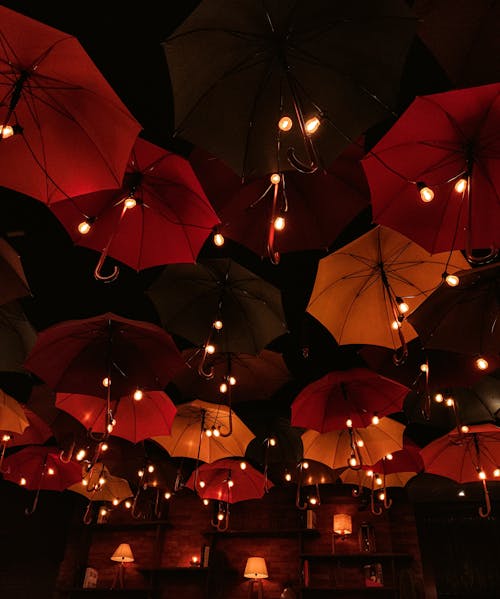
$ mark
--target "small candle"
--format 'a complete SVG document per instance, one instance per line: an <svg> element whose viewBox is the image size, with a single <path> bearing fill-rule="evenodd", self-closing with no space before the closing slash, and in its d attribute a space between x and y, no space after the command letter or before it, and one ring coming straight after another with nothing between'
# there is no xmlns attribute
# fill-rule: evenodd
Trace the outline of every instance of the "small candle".
<svg viewBox="0 0 500 599"><path fill-rule="evenodd" d="M196 556L192 556L190 561L190 565L194 567L198 567L200 565L199 560L200 559Z"/></svg>

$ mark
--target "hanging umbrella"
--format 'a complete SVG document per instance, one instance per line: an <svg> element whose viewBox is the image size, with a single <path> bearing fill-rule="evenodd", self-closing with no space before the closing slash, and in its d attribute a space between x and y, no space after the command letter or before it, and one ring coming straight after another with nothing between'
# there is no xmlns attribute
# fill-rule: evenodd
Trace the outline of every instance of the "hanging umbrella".
<svg viewBox="0 0 500 599"><path fill-rule="evenodd" d="M149 288L147 293L157 310L164 328L170 332L181 336L198 346L204 346L206 359L207 345L212 344L217 351L239 353L257 354L275 338L287 332L280 290L231 259L210 259L196 264L174 264L165 266L161 274Z"/></svg>
<svg viewBox="0 0 500 599"><path fill-rule="evenodd" d="M29 425L29 422L22 405L16 400L1 389L0 390L0 431L22 434Z"/></svg>
<svg viewBox="0 0 500 599"><path fill-rule="evenodd" d="M133 394L126 395L116 400L111 399L111 421L115 423L110 434L123 438L135 443L154 436L169 435L171 431L171 426L177 410L169 396L163 391L140 391ZM57 393L55 405L60 409L70 414L80 422L91 432L105 434L109 419L107 412L108 405L104 398L74 393Z"/></svg>
<svg viewBox="0 0 500 599"><path fill-rule="evenodd" d="M103 501L112 502L116 505L125 499L132 497L133 493L127 480L112 475L103 463L97 463L87 472L83 472L81 481L68 487L68 490L76 492L82 495L91 502L96 502Z"/></svg>
<svg viewBox="0 0 500 599"><path fill-rule="evenodd" d="M286 465L284 480L296 484L296 491L295 504L298 509L303 510L321 505L320 485L329 484L337 484L340 472L344 469L332 469L324 463L311 459L301 459L293 464Z"/></svg>
<svg viewBox="0 0 500 599"><path fill-rule="evenodd" d="M403 434L405 426L390 418L384 416L377 425L372 424L364 428L356 429L350 428L322 433L310 429L305 431L301 436L304 450L303 454L305 459L313 459L321 462L334 469L346 467L357 469L364 464L373 464L386 455L403 448Z"/></svg>
<svg viewBox="0 0 500 599"><path fill-rule="evenodd" d="M25 405L21 404L21 407L28 425L22 432L13 432L5 428L0 423L0 436L7 447L14 447L28 445L42 445L52 437L52 431L46 422Z"/></svg>
<svg viewBox="0 0 500 599"><path fill-rule="evenodd" d="M411 389L403 385L367 369L361 368L354 368L344 371L334 371L307 385L293 400L291 408L291 425L312 429L321 433L345 428L347 420L351 422L351 426L358 428L366 427L372 423L374 418L378 418L401 410L405 398Z"/></svg>
<svg viewBox="0 0 500 599"><path fill-rule="evenodd" d="M23 366L24 361L31 350L36 341L37 333L27 318L20 303L16 301L12 301L7 304L0 306L0 372L10 372L25 373Z"/></svg>
<svg viewBox="0 0 500 599"><path fill-rule="evenodd" d="M443 286L435 291L407 318L415 329L426 348L454 351L473 356L497 355L500 350L500 326L498 326L498 300L500 288L499 278L500 270L499 264L478 267L460 274L460 285L456 287Z"/></svg>
<svg viewBox="0 0 500 599"><path fill-rule="evenodd" d="M189 349L182 352L183 357L187 366L172 381L187 398L199 398L205 401L212 401L216 398L221 398L221 384L226 394L230 392L232 404L250 400L255 401L269 400L275 392L291 380L291 375L280 353L268 350L261 350L257 355L219 352L207 357L206 366L214 375L208 379L200 375L197 368L202 350L198 349Z"/></svg>
<svg viewBox="0 0 500 599"><path fill-rule="evenodd" d="M481 516L486 517L490 514L491 506L486 481L500 475L500 428L490 424L482 424L469 427L468 433L453 431L433 441L421 450L421 456L423 460L426 472L450 478L460 483L474 482L480 480L484 489L486 507L478 509Z"/></svg>
<svg viewBox="0 0 500 599"><path fill-rule="evenodd" d="M327 171L308 175L297 172L291 172L262 177L243 184L240 178L228 165L196 147L191 153L189 159L201 183L222 221L217 232L249 248L258 255L270 257L272 261L279 260L279 253L328 248L342 231L369 203L369 191L360 160L364 154L362 143L350 145L333 163ZM285 229L279 230L279 218L286 219Z"/></svg>
<svg viewBox="0 0 500 599"><path fill-rule="evenodd" d="M340 249L320 260L316 277L307 310L329 330L340 345L351 344L371 344L391 348L402 347L404 356L406 342L418 335L405 319L406 310L413 311L437 287L442 283L444 271L451 273L468 267L466 260L457 251L451 255L430 255L419 246L397 232L381 226L377 226Z"/></svg>
<svg viewBox="0 0 500 599"><path fill-rule="evenodd" d="M11 245L0 237L0 279L2 282L0 293L0 306L1 306L19 298L29 296L31 292L25 275L21 260L19 256Z"/></svg>
<svg viewBox="0 0 500 599"><path fill-rule="evenodd" d="M292 168L286 159L299 170L312 171L321 163L329 165L342 149L369 127L390 115L398 93L400 76L416 27L415 19L403 1L389 0L382 5L358 0L348 4L318 0L305 4L277 1L263 3L243 0L234 3L230 12L223 1L204 0L163 44L173 88L176 134L223 160L244 178L268 174ZM292 146L301 154L305 147L307 158L298 159ZM312 130L321 122L322 126L312 140ZM207 114L219 115L209 120Z"/></svg>
<svg viewBox="0 0 500 599"><path fill-rule="evenodd" d="M418 18L417 33L441 64L457 88L496 82L500 71L500 48L498 34L500 26L500 6L497 1L485 0L476 0L472 3L468 0L415 0L414 9Z"/></svg>
<svg viewBox="0 0 500 599"><path fill-rule="evenodd" d="M485 375L471 387L459 387L450 389L450 395L453 400L459 425L465 425L487 423L500 424L500 380L494 376Z"/></svg>
<svg viewBox="0 0 500 599"><path fill-rule="evenodd" d="M107 313L84 319L66 321L55 324L41 332L25 363L25 368L35 374L54 390L61 392L78 393L99 396L103 393L103 383L105 379L111 380L108 390L112 388L114 397L120 397L140 389L163 389L170 379L183 365L180 353L169 334L159 327L149 322L127 319L112 313Z"/></svg>
<svg viewBox="0 0 500 599"><path fill-rule="evenodd" d="M0 161L2 165L0 184L50 204L71 196L120 185L131 148L141 128L90 59L76 38L4 7L0 7L0 84L2 91L0 98L0 128L3 140L0 146Z"/></svg>
<svg viewBox="0 0 500 599"><path fill-rule="evenodd" d="M189 162L184 158L139 138L134 146L121 187L76 197L53 205L51 209L67 230L76 244L101 252L101 258L95 271L96 279L112 280L119 274L117 269L110 275L102 275L101 270L107 254L138 271L167 263L194 262L209 233L219 222Z"/></svg>
<svg viewBox="0 0 500 599"><path fill-rule="evenodd" d="M224 458L235 456L244 456L247 446L255 436L239 417L233 414L228 407L197 400L177 406L177 413L173 421L170 436L156 436L152 439L166 450L173 457L185 457L208 463Z"/></svg>
<svg viewBox="0 0 500 599"><path fill-rule="evenodd" d="M3 473L5 479L14 482L31 490L36 490L36 494L31 508L25 510L27 515L33 513L37 506L40 490L63 491L82 479L81 464L75 461L62 462L59 458L59 449L55 447L37 445L25 447L14 453L4 458Z"/></svg>
<svg viewBox="0 0 500 599"><path fill-rule="evenodd" d="M416 98L387 134L380 140L362 162L370 187L374 221L398 231L433 253L463 248L471 262L490 259L500 245L500 235L496 224L500 218L500 151L500 138L498 131L500 120L500 82L490 85L451 91ZM488 256L474 256L472 251L493 248Z"/></svg>

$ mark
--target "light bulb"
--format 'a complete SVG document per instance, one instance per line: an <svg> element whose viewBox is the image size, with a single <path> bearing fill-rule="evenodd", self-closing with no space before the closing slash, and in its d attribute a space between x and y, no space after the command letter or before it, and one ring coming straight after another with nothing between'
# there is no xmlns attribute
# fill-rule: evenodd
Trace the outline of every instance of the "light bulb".
<svg viewBox="0 0 500 599"><path fill-rule="evenodd" d="M78 230L80 234L85 235L89 232L91 228L91 224L86 220L81 222L78 225Z"/></svg>
<svg viewBox="0 0 500 599"><path fill-rule="evenodd" d="M391 328L396 331L400 328L400 323L396 320L391 323Z"/></svg>
<svg viewBox="0 0 500 599"><path fill-rule="evenodd" d="M353 424L352 419L347 419L346 421L346 425L348 428L352 428Z"/></svg>
<svg viewBox="0 0 500 599"><path fill-rule="evenodd" d="M79 461L83 460L86 454L86 452L84 449L80 449L76 455L76 460Z"/></svg>
<svg viewBox="0 0 500 599"><path fill-rule="evenodd" d="M381 492L382 493L379 493L378 497L380 501L383 501L385 498L385 493Z"/></svg>
<svg viewBox="0 0 500 599"><path fill-rule="evenodd" d="M87 485L88 487L88 481L87 479L83 479L82 481L82 485L86 487Z"/></svg>
<svg viewBox="0 0 500 599"><path fill-rule="evenodd" d="M445 279L446 284L451 287L455 287L459 285L460 280L458 276L453 274L446 274Z"/></svg>
<svg viewBox="0 0 500 599"><path fill-rule="evenodd" d="M136 389L134 393L133 398L136 401L141 401L143 398L143 394L142 390L138 389Z"/></svg>
<svg viewBox="0 0 500 599"><path fill-rule="evenodd" d="M205 506L209 505L209 500L207 499L203 499L203 503Z"/></svg>
<svg viewBox="0 0 500 599"><path fill-rule="evenodd" d="M132 194L125 199L124 204L127 209L131 209L135 207L137 203L135 199Z"/></svg>
<svg viewBox="0 0 500 599"><path fill-rule="evenodd" d="M493 472L494 477L500 477L500 468L497 467Z"/></svg>
<svg viewBox="0 0 500 599"><path fill-rule="evenodd" d="M422 182L418 182L417 186L419 190L421 200L425 203L427 203L431 202L434 198L434 193L432 189L427 186Z"/></svg>
<svg viewBox="0 0 500 599"><path fill-rule="evenodd" d="M218 247L224 246L225 240L223 236L220 232L218 232L214 234L213 239L214 244Z"/></svg>
<svg viewBox="0 0 500 599"><path fill-rule="evenodd" d="M138 471L138 475L140 479L141 478L144 476L144 469L143 471L142 469Z"/></svg>
<svg viewBox="0 0 500 599"><path fill-rule="evenodd" d="M124 507L127 509L130 509L132 505L130 501L128 500L127 499L124 503Z"/></svg>
<svg viewBox="0 0 500 599"><path fill-rule="evenodd" d="M207 437L211 437L212 435L212 431L211 429L207 429L205 430L205 434Z"/></svg>
<svg viewBox="0 0 500 599"><path fill-rule="evenodd" d="M216 427L214 427L213 432L213 436L215 437L219 437L220 435L220 429Z"/></svg>
<svg viewBox="0 0 500 599"><path fill-rule="evenodd" d="M199 486L200 488L204 488L206 485L205 481L201 480L199 482Z"/></svg>
<svg viewBox="0 0 500 599"><path fill-rule="evenodd" d="M478 472L478 476L480 480L485 480L486 478L486 473L482 470L481 470Z"/></svg>
<svg viewBox="0 0 500 599"><path fill-rule="evenodd" d="M386 460L391 461L393 459L393 455L394 454L390 453L385 456L385 458Z"/></svg>
<svg viewBox="0 0 500 599"><path fill-rule="evenodd" d="M420 366L420 368L421 372L426 373L430 372L429 371L429 368L427 363L422 363Z"/></svg>
<svg viewBox="0 0 500 599"><path fill-rule="evenodd" d="M228 480L228 487L231 488L234 486L234 481L232 480Z"/></svg>
<svg viewBox="0 0 500 599"><path fill-rule="evenodd" d="M25 486L27 483L27 482L26 478L22 477L20 480L20 484L21 486Z"/></svg>
<svg viewBox="0 0 500 599"><path fill-rule="evenodd" d="M353 456L351 456L349 460L349 464L352 468L353 467L357 466L358 463L356 458Z"/></svg>
<svg viewBox="0 0 500 599"><path fill-rule="evenodd" d="M0 135L2 139L6 139L13 136L14 134L14 128L10 125L0 125Z"/></svg>
<svg viewBox="0 0 500 599"><path fill-rule="evenodd" d="M106 508L102 508L100 511L100 515L102 516L106 516L107 514L108 513Z"/></svg>
<svg viewBox="0 0 500 599"><path fill-rule="evenodd" d="M309 467L309 463L307 461L303 461L305 462L302 462L302 468L304 469L308 469Z"/></svg>
<svg viewBox="0 0 500 599"><path fill-rule="evenodd" d="M278 123L278 126L280 130L284 131L288 131L292 128L293 124L293 122L291 118L285 115L281 117Z"/></svg>
<svg viewBox="0 0 500 599"><path fill-rule="evenodd" d="M149 473L153 473L155 469L154 465L150 464L152 465L149 465L147 469Z"/></svg>
<svg viewBox="0 0 500 599"><path fill-rule="evenodd" d="M112 503L115 507L116 506L119 504L119 500L116 498L115 497L112 501Z"/></svg>
<svg viewBox="0 0 500 599"><path fill-rule="evenodd" d="M224 514L221 512L219 512L217 516L218 521L220 521L224 520Z"/></svg>
<svg viewBox="0 0 500 599"><path fill-rule="evenodd" d="M114 427L112 423L109 423L107 426L107 432L110 433L112 432Z"/></svg>
<svg viewBox="0 0 500 599"><path fill-rule="evenodd" d="M444 398L442 394L440 393L436 393L434 397L434 400L438 403L442 403L444 400Z"/></svg>
<svg viewBox="0 0 500 599"><path fill-rule="evenodd" d="M380 420L381 419L377 416L379 415L373 415L372 420L371 419L372 424L377 425L379 424Z"/></svg>
<svg viewBox="0 0 500 599"><path fill-rule="evenodd" d="M205 350L207 354L213 354L215 351L215 346L212 344L208 344L207 346L206 344Z"/></svg>
<svg viewBox="0 0 500 599"><path fill-rule="evenodd" d="M461 178L456 181L454 188L457 193L462 193L466 190L467 184L467 179Z"/></svg>
<svg viewBox="0 0 500 599"><path fill-rule="evenodd" d="M274 447L275 445L276 447L277 442L275 438L274 437L270 437L269 440L269 445Z"/></svg>
<svg viewBox="0 0 500 599"><path fill-rule="evenodd" d="M213 324L213 328L217 330L221 330L223 327L223 323L220 319L216 319Z"/></svg>
<svg viewBox="0 0 500 599"><path fill-rule="evenodd" d="M368 477L372 477L374 476L374 472L372 470L368 470L366 473L366 474Z"/></svg>
<svg viewBox="0 0 500 599"><path fill-rule="evenodd" d="M228 389L228 385L224 382L222 384L221 382L219 389L221 393L226 393Z"/></svg>
<svg viewBox="0 0 500 599"><path fill-rule="evenodd" d="M480 370L485 370L487 369L489 365L488 361L484 358L482 357L480 357L476 359L475 363L476 367Z"/></svg>
<svg viewBox="0 0 500 599"><path fill-rule="evenodd" d="M308 135L311 135L315 133L318 129L321 123L320 119L316 116L309 119L305 122L305 130Z"/></svg>
<svg viewBox="0 0 500 599"><path fill-rule="evenodd" d="M375 480L375 483L380 486L381 485L383 484L383 481L381 477L377 475L374 480Z"/></svg>
<svg viewBox="0 0 500 599"><path fill-rule="evenodd" d="M99 485L103 486L106 482L106 478L104 477L100 477L98 481Z"/></svg>
<svg viewBox="0 0 500 599"><path fill-rule="evenodd" d="M11 438L12 437L8 434L4 434L2 437L2 441L3 443L7 443Z"/></svg>
<svg viewBox="0 0 500 599"><path fill-rule="evenodd" d="M101 451L107 451L109 447L107 443L102 443L101 446Z"/></svg>
<svg viewBox="0 0 500 599"><path fill-rule="evenodd" d="M229 379L229 384L232 386L236 385L236 381L237 382L235 377L234 376L230 376Z"/></svg>
<svg viewBox="0 0 500 599"><path fill-rule="evenodd" d="M55 472L54 468L50 467L49 467L47 471L48 474L50 475L54 475L55 473Z"/></svg>
<svg viewBox="0 0 500 599"><path fill-rule="evenodd" d="M285 228L286 222L284 217L280 215L274 220L273 226L276 231L283 231Z"/></svg>
<svg viewBox="0 0 500 599"><path fill-rule="evenodd" d="M246 470L247 466L247 463L243 461L241 462L240 463L240 469L242 470Z"/></svg>
<svg viewBox="0 0 500 599"><path fill-rule="evenodd" d="M465 492L464 490L460 490L458 493L459 498L460 497L464 497L465 496Z"/></svg>
<svg viewBox="0 0 500 599"><path fill-rule="evenodd" d="M167 492L164 493L164 498L167 500L169 500L171 497L172 496L171 493L167 491Z"/></svg>
<svg viewBox="0 0 500 599"><path fill-rule="evenodd" d="M309 503L312 505L316 505L318 501L316 497L314 496L313 496L309 498Z"/></svg>
<svg viewBox="0 0 500 599"><path fill-rule="evenodd" d="M364 441L362 439L358 439L356 442L356 445L361 448L362 447L364 446Z"/></svg>
<svg viewBox="0 0 500 599"><path fill-rule="evenodd" d="M460 429L462 433L468 433L469 431L469 427L466 425L462 425Z"/></svg>
<svg viewBox="0 0 500 599"><path fill-rule="evenodd" d="M289 482L292 480L292 477L290 473L288 471L285 475L285 479L288 483Z"/></svg>
<svg viewBox="0 0 500 599"><path fill-rule="evenodd" d="M108 377L104 377L102 381L102 385L107 388L108 387L109 387L111 383L111 379Z"/></svg>
<svg viewBox="0 0 500 599"><path fill-rule="evenodd" d="M448 407L452 407L454 405L454 401L452 397L447 397L445 401L445 405Z"/></svg>
<svg viewBox="0 0 500 599"><path fill-rule="evenodd" d="M281 176L277 173L273 173L270 177L270 182L275 185L279 184L281 180Z"/></svg>

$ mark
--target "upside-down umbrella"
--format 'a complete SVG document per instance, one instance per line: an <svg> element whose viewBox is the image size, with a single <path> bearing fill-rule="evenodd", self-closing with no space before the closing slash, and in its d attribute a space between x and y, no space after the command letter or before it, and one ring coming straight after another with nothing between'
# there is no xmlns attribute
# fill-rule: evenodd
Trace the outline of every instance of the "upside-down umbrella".
<svg viewBox="0 0 500 599"><path fill-rule="evenodd" d="M410 391L408 387L365 368L354 368L344 371L332 371L303 388L292 402L291 411L291 425L315 430L321 433L342 429L347 426L346 422L350 421L352 426L356 428L366 427L372 423L374 418L378 418L401 410L405 398Z"/></svg>
<svg viewBox="0 0 500 599"><path fill-rule="evenodd" d="M360 161L364 154L362 143L349 146L326 171L309 174L290 172L261 177L244 183L229 166L197 147L191 153L189 159L206 193L222 222L217 232L249 248L258 255L267 256L274 262L278 261L280 253L304 250L328 248L342 231L369 203L369 190ZM285 229L279 229L280 223L279 218Z"/></svg>
<svg viewBox="0 0 500 599"><path fill-rule="evenodd" d="M206 359L208 344L215 346L215 351L256 354L273 340L287 332L280 290L230 258L207 259L196 264L173 264L165 266L161 274L146 291L159 315L163 326L167 331L181 336L198 346L203 346L205 354L202 359Z"/></svg>
<svg viewBox="0 0 500 599"><path fill-rule="evenodd" d="M33 513L37 506L40 490L62 491L81 480L82 476L81 464L75 461L62 462L59 458L59 449L56 447L38 445L25 447L14 453L5 457L3 465L3 474L5 479L31 490L37 490L32 507L26 510L27 515Z"/></svg>
<svg viewBox="0 0 500 599"><path fill-rule="evenodd" d="M499 312L498 300L500 291L500 264L496 263L476 268L460 274L460 284L456 287L443 286L432 293L408 318L425 347L458 352L471 356L499 355L500 347L500 324L498 320Z"/></svg>
<svg viewBox="0 0 500 599"><path fill-rule="evenodd" d="M490 423L470 426L468 432L453 431L433 441L421 449L421 456L423 460L426 472L447 477L462 483L481 481L484 490L485 500L485 509L479 508L480 517L487 517L491 510L490 501L486 481L498 477L500 473L500 428Z"/></svg>
<svg viewBox="0 0 500 599"><path fill-rule="evenodd" d="M301 436L304 450L303 454L305 459L311 459L322 462L333 469L348 467L358 469L365 464L373 464L388 454L403 448L403 434L406 426L388 417L383 417L378 424L371 424L366 427L358 429L348 428L340 430L336 430L325 433L320 433L311 429L305 431Z"/></svg>
<svg viewBox="0 0 500 599"><path fill-rule="evenodd" d="M21 304L17 301L13 301L1 306L0 307L0 372L9 372L26 373L23 364L28 354L31 350L36 341L37 335L36 331L27 318L22 308Z"/></svg>
<svg viewBox="0 0 500 599"><path fill-rule="evenodd" d="M172 425L177 409L168 395L163 391L136 391L136 393L123 396L115 400L111 396L110 407L104 398L74 393L56 393L56 407L70 414L85 426L91 432L104 434L109 423L110 417L106 410L111 409L112 429L109 434L137 443L150 437L170 434Z"/></svg>
<svg viewBox="0 0 500 599"><path fill-rule="evenodd" d="M472 3L468 0L415 0L414 9L418 18L417 33L442 66L456 87L485 84L498 81L500 72L500 41L498 35L500 24L500 4L495 0L476 0Z"/></svg>
<svg viewBox="0 0 500 599"><path fill-rule="evenodd" d="M247 446L255 436L242 420L226 406L220 405L199 400L195 400L184 404L177 405L177 413L173 421L170 436L157 436L152 439L166 450L173 457L185 457L208 463L224 458L235 456L244 456Z"/></svg>
<svg viewBox="0 0 500 599"><path fill-rule="evenodd" d="M414 310L434 289L443 284L443 272L451 273L468 267L467 262L459 252L432 256L425 250L400 233L379 225L343 247L320 260L316 277L307 310L329 330L340 345L351 344L371 344L396 349L402 347L404 355L406 342L416 337L417 333L408 323L405 317L406 312Z"/></svg>
<svg viewBox="0 0 500 599"><path fill-rule="evenodd" d="M213 376L208 379L198 373L197 367L203 350L199 349L189 349L182 352L187 366L172 381L187 398L198 398L209 402L221 397L221 384L226 393L231 393L231 404L250 400L254 401L269 400L275 392L291 380L291 375L280 353L263 349L257 355L225 352L215 353L207 357L206 368L213 372Z"/></svg>
<svg viewBox="0 0 500 599"><path fill-rule="evenodd" d="M141 127L108 83L75 37L4 7L0 7L0 128L3 138L0 147L0 161L2 165L0 184L50 204L71 196L120 185L131 149Z"/></svg>
<svg viewBox="0 0 500 599"><path fill-rule="evenodd" d="M166 41L164 48L173 89L176 134L223 160L244 178L268 174L292 168L311 172L320 165L329 165L342 149L369 127L390 115L398 93L400 76L416 27L415 18L403 1L390 0L380 4L357 0L347 3L315 0L306 4L280 0L266 3L242 0L233 3L230 12L222 0L203 0ZM322 124L313 141L311 132L321 120ZM279 130L278 123L286 115L288 119ZM207 114L218 115L208 120Z"/></svg>
<svg viewBox="0 0 500 599"><path fill-rule="evenodd" d="M160 327L149 322L124 318L112 313L105 313L98 316L83 319L64 321L51 326L41 332L25 363L25 368L35 374L51 388L60 392L77 393L99 396L103 393L103 381L108 384L107 389L112 391L114 397L120 397L133 392L138 388L152 390L163 389L172 377L183 365L181 355L169 334Z"/></svg>
<svg viewBox="0 0 500 599"><path fill-rule="evenodd" d="M181 156L139 138L134 145L127 167L122 185L118 188L96 192L76 197L53 205L51 209L67 230L75 243L99 251L101 255L95 274L97 279L111 280L118 275L117 266L112 274L104 275L101 271L107 255L139 271L143 269L170 263L194 262L209 233L220 222L208 200L189 162Z"/></svg>
<svg viewBox="0 0 500 599"><path fill-rule="evenodd" d="M470 262L482 261L493 256L500 246L500 234L496 225L500 217L500 136L498 132L500 124L500 83L417 97L384 137L380 140L362 162L370 187L374 221L398 231L433 253L456 249L465 250ZM488 257L476 255L472 250L482 250L491 248Z"/></svg>
<svg viewBox="0 0 500 599"><path fill-rule="evenodd" d="M0 305L3 305L23 297L29 296L31 292L26 278L20 256L8 242L0 237L0 280L2 283L0 290Z"/></svg>

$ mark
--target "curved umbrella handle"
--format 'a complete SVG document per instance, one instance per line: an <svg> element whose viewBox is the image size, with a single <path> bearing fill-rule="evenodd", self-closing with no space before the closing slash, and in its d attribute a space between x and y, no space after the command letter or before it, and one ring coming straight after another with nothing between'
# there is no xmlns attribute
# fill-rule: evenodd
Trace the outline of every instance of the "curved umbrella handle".
<svg viewBox="0 0 500 599"><path fill-rule="evenodd" d="M317 161L314 156L314 150L312 150L312 143L307 136L304 139L305 145L309 160L309 163L306 163L300 160L297 156L294 148L292 147L288 148L287 153L287 157L288 161L294 169L301 173L306 174L312 174L317 171L318 167Z"/></svg>
<svg viewBox="0 0 500 599"><path fill-rule="evenodd" d="M468 196L468 220L466 240L465 256L468 262L473 265L478 265L487 263L492 261L499 255L499 249L492 246L490 246L490 250L487 255L479 257L473 256L472 251L472 197L472 171L470 171L468 175L466 191L467 189Z"/></svg>
<svg viewBox="0 0 500 599"><path fill-rule="evenodd" d="M102 272L105 260L107 256L107 252L103 251L96 266L94 270L94 275L95 279L101 281L109 283L114 281L118 278L120 270L118 266L115 265L112 272L108 275L103 275Z"/></svg>
<svg viewBox="0 0 500 599"><path fill-rule="evenodd" d="M301 500L300 493L301 486L300 481L297 485L296 498L295 503L296 507L300 510L306 510L308 506L307 501L303 504L301 504Z"/></svg>
<svg viewBox="0 0 500 599"><path fill-rule="evenodd" d="M372 514L376 515L380 515L382 514L382 510L381 506L380 508L375 506L374 497L374 492L372 488L370 498L370 510Z"/></svg>
<svg viewBox="0 0 500 599"><path fill-rule="evenodd" d="M156 489L156 495L154 508L153 513L157 520L159 520L161 515L160 498L160 490L158 486Z"/></svg>
<svg viewBox="0 0 500 599"><path fill-rule="evenodd" d="M489 494L486 483L486 480L482 479L483 488L484 492L485 503L485 507L479 507L478 512L481 518L485 518L489 516L491 512L491 506Z"/></svg>
<svg viewBox="0 0 500 599"><path fill-rule="evenodd" d="M353 488L351 492L352 497L359 497L362 491L361 485L357 485L359 486Z"/></svg>
<svg viewBox="0 0 500 599"><path fill-rule="evenodd" d="M385 509L389 509L392 505L393 504L393 500L392 499L388 497L387 489L385 489L384 493L384 497L383 504Z"/></svg>
<svg viewBox="0 0 500 599"><path fill-rule="evenodd" d="M499 253L499 250L494 248L495 247L490 246L490 250L488 254L484 256L477 257L472 255L472 251L470 248L469 241L468 239L468 244L465 252L465 256L468 262L473 265L480 265L488 263L496 259Z"/></svg>
<svg viewBox="0 0 500 599"><path fill-rule="evenodd" d="M216 526L217 530L221 531L222 532L227 531L229 526L229 503L226 510L224 520L217 520L217 524Z"/></svg>
<svg viewBox="0 0 500 599"><path fill-rule="evenodd" d="M274 250L273 244L274 238L274 233L272 236L273 237L272 242L269 238L268 240L267 247L268 258L269 256L270 261L273 265L277 265L280 263L280 259L281 257L279 252ZM274 232L274 228L273 224L271 224L269 233L269 237L271 237L271 231L272 229Z"/></svg>
<svg viewBox="0 0 500 599"><path fill-rule="evenodd" d="M86 525L90 525L92 522L92 501L89 501L86 510L82 519L83 523Z"/></svg>
<svg viewBox="0 0 500 599"><path fill-rule="evenodd" d="M25 515L27 516L32 515L35 511L37 507L39 498L40 491L40 487L36 490L36 494L33 503L31 507L24 510Z"/></svg>
<svg viewBox="0 0 500 599"><path fill-rule="evenodd" d="M214 376L215 371L213 366L209 367L208 371L205 368L207 356L207 351L205 350L201 359L197 370L199 375L202 376L208 380L212 379ZM207 342L208 344L208 339Z"/></svg>
<svg viewBox="0 0 500 599"><path fill-rule="evenodd" d="M66 464L70 462L75 448L76 442L74 438L71 444L69 452L68 453L68 457L66 457L64 453L64 449L61 450L59 454L59 459L61 462Z"/></svg>

